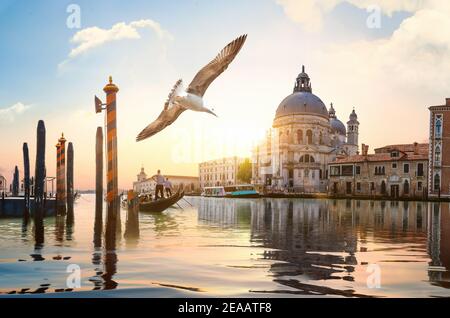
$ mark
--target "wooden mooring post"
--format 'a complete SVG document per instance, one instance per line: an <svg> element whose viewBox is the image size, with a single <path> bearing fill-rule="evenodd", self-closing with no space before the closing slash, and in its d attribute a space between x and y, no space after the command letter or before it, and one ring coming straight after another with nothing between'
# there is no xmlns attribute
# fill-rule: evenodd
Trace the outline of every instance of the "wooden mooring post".
<svg viewBox="0 0 450 318"><path fill-rule="evenodd" d="M116 233L120 233L120 211L118 191L118 165L117 142L116 98L116 94L120 89L114 84L111 75L109 78L109 82L103 89L106 94L106 101L107 145L107 216L105 236L105 246L107 250L114 250L116 241Z"/></svg>
<svg viewBox="0 0 450 318"><path fill-rule="evenodd" d="M66 139L64 138L64 134L58 139L57 150L57 215L65 215L67 211L66 206L67 203L66 198L66 152L65 145Z"/></svg>
<svg viewBox="0 0 450 318"><path fill-rule="evenodd" d="M40 120L37 127L37 133L36 154L34 188L35 195L34 218L35 237L36 245L41 245L44 241L43 223L44 209L44 201L45 171L46 171L45 166L46 131L44 121Z"/></svg>
<svg viewBox="0 0 450 318"><path fill-rule="evenodd" d="M15 166L15 168L13 176L12 193L13 196L16 197L19 195L19 171L17 166Z"/></svg>
<svg viewBox="0 0 450 318"><path fill-rule="evenodd" d="M101 247L101 237L103 229L103 213L102 215L103 209L103 132L102 127L97 127L96 136L96 198L95 213L94 236L94 247Z"/></svg>
<svg viewBox="0 0 450 318"><path fill-rule="evenodd" d="M67 151L67 221L68 223L72 223L74 219L74 154L73 143L69 141Z"/></svg>
<svg viewBox="0 0 450 318"><path fill-rule="evenodd" d="M23 143L23 150L24 172L24 208L25 206L24 212L24 216L23 214L24 219L28 220L30 215L30 169L29 152L27 143Z"/></svg>

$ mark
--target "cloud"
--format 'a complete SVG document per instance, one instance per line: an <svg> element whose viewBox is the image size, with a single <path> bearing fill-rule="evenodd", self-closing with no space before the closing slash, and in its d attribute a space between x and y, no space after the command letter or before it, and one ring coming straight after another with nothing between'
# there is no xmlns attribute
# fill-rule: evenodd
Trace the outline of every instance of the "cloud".
<svg viewBox="0 0 450 318"><path fill-rule="evenodd" d="M379 7L382 12L389 16L398 11L415 12L415 11L425 7L429 3L434 2L434 0L398 0L394 1L390 0L300 0L276 0L277 3L283 7L285 13L291 20L300 24L308 31L319 31L322 27L324 15L334 9L339 4L345 2L362 9L366 9L374 5Z"/></svg>
<svg viewBox="0 0 450 318"><path fill-rule="evenodd" d="M172 35L167 31L163 29L159 23L149 19L145 19L141 20L133 21L128 24L124 22L120 22L114 25L109 29L104 29L97 27L90 27L79 31L71 38L70 42L76 45L70 52L66 60L59 64L59 68L62 67L73 59L107 43L127 39L140 39L141 35L138 29L148 29L153 31L160 40L172 39Z"/></svg>
<svg viewBox="0 0 450 318"><path fill-rule="evenodd" d="M17 103L9 107L0 109L0 120L8 121L10 122L14 122L14 121L17 116L22 114L32 106L30 105L26 105L20 102Z"/></svg>

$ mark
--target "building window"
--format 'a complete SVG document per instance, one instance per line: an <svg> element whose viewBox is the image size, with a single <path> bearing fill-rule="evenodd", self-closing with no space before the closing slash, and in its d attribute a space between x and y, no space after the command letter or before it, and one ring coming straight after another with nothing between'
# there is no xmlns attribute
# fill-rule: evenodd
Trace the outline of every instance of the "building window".
<svg viewBox="0 0 450 318"><path fill-rule="evenodd" d="M345 176L353 176L353 166L351 165L343 165L342 168L342 175Z"/></svg>
<svg viewBox="0 0 450 318"><path fill-rule="evenodd" d="M417 168L417 176L424 176L424 164L422 163L418 163Z"/></svg>
<svg viewBox="0 0 450 318"><path fill-rule="evenodd" d="M331 166L330 169L330 176L339 176L340 174L340 166Z"/></svg>
<svg viewBox="0 0 450 318"><path fill-rule="evenodd" d="M315 170L312 170L311 177L312 175L312 179L315 179Z"/></svg>
<svg viewBox="0 0 450 318"><path fill-rule="evenodd" d="M405 180L404 183L403 187L403 191L404 195L409 195L409 184L408 180Z"/></svg>
<svg viewBox="0 0 450 318"><path fill-rule="evenodd" d="M323 142L323 137L322 132L320 132L319 137L319 144L321 144L322 146Z"/></svg>
<svg viewBox="0 0 450 318"><path fill-rule="evenodd" d="M375 169L375 175L384 175L385 173L385 167L383 166L376 166Z"/></svg>
<svg viewBox="0 0 450 318"><path fill-rule="evenodd" d="M439 145L437 145L435 149L435 164L439 165L441 160L441 149Z"/></svg>
<svg viewBox="0 0 450 318"><path fill-rule="evenodd" d="M422 191L423 188L422 183L423 182L418 182L417 185L417 189L418 191Z"/></svg>
<svg viewBox="0 0 450 318"><path fill-rule="evenodd" d="M351 194L352 192L352 182L346 182L346 194Z"/></svg>
<svg viewBox="0 0 450 318"><path fill-rule="evenodd" d="M397 163L392 163L392 169L396 169L397 167Z"/></svg>
<svg viewBox="0 0 450 318"><path fill-rule="evenodd" d="M299 162L302 163L313 163L315 162L314 157L308 154L301 156Z"/></svg>
<svg viewBox="0 0 450 318"><path fill-rule="evenodd" d="M323 175L322 170L321 168L319 171L319 178L322 179Z"/></svg>
<svg viewBox="0 0 450 318"><path fill-rule="evenodd" d="M359 193L361 190L361 183L359 182L356 183L356 188Z"/></svg>
<svg viewBox="0 0 450 318"><path fill-rule="evenodd" d="M399 157L399 152L397 151L392 151L391 153L391 157Z"/></svg>
<svg viewBox="0 0 450 318"><path fill-rule="evenodd" d="M376 183L372 182L370 184L370 190L373 191L375 190L375 184Z"/></svg>
<svg viewBox="0 0 450 318"><path fill-rule="evenodd" d="M313 134L311 130L307 130L306 135L307 140L307 144L312 144L312 138Z"/></svg>
<svg viewBox="0 0 450 318"><path fill-rule="evenodd" d="M303 142L303 131L299 129L298 131L297 129L297 142L298 144L302 144Z"/></svg>
<svg viewBox="0 0 450 318"><path fill-rule="evenodd" d="M361 169L361 167L359 166L355 166L355 173L356 175L360 175Z"/></svg>
<svg viewBox="0 0 450 318"><path fill-rule="evenodd" d="M435 174L434 179L434 191L439 191L440 189L440 178L439 174Z"/></svg>
<svg viewBox="0 0 450 318"><path fill-rule="evenodd" d="M442 119L441 115L437 115L436 117L435 124L435 138L441 138L442 134Z"/></svg>
<svg viewBox="0 0 450 318"><path fill-rule="evenodd" d="M405 174L409 173L409 164L404 164L403 168L405 169L403 169L404 173L407 173Z"/></svg>

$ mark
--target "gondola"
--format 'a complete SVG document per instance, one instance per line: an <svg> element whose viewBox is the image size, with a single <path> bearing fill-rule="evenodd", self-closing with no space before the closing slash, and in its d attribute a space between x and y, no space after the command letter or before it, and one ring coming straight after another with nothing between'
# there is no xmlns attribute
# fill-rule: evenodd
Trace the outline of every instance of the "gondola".
<svg viewBox="0 0 450 318"><path fill-rule="evenodd" d="M184 195L184 191L182 191L178 190L175 194L167 198L160 199L155 201L145 202L141 202L139 205L139 210L145 212L161 212L165 210L176 203L181 199L182 199Z"/></svg>

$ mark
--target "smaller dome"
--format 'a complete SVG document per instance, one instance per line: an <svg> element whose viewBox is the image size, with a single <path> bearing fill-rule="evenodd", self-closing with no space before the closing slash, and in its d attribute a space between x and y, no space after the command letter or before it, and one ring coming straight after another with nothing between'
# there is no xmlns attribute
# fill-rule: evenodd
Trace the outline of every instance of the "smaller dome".
<svg viewBox="0 0 450 318"><path fill-rule="evenodd" d="M354 108L353 109L353 110L349 117L349 122L348 120L347 124L359 124L359 123L357 119L357 115Z"/></svg>
<svg viewBox="0 0 450 318"><path fill-rule="evenodd" d="M332 117L331 119L330 117L330 124L332 133L337 133L341 135L346 135L346 129L344 124L336 117Z"/></svg>

